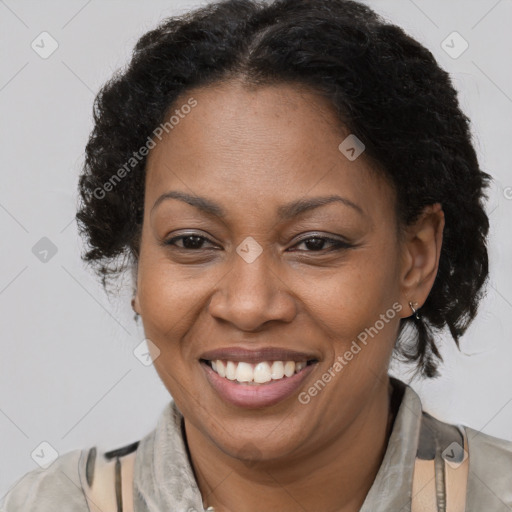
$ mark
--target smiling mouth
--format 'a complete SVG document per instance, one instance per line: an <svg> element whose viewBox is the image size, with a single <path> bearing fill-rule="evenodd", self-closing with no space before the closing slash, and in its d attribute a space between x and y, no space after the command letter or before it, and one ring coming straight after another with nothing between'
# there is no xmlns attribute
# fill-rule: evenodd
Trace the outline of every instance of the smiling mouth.
<svg viewBox="0 0 512 512"><path fill-rule="evenodd" d="M262 361L255 364L243 361L221 360L209 360L201 359L202 363L210 367L216 374L225 379L236 383L248 385L264 385L287 379L304 370L308 366L318 362L315 358L307 361Z"/></svg>

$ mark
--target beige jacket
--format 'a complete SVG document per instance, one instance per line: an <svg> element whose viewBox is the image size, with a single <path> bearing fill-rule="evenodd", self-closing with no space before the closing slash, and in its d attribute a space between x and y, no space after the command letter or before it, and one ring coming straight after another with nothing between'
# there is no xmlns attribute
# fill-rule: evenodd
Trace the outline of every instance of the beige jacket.
<svg viewBox="0 0 512 512"><path fill-rule="evenodd" d="M393 400L398 408L384 459L360 512L420 512L427 511L452 512L510 512L512 508L512 442L499 439L461 425L452 425L439 421L423 411L419 397L411 387L391 377L394 390ZM34 469L17 480L0 503L0 512L54 512L58 510L69 512L138 512L203 512L202 501L184 445L181 414L172 400L162 412L155 429L133 444L107 452L92 448L72 451L58 457L48 469Z"/></svg>

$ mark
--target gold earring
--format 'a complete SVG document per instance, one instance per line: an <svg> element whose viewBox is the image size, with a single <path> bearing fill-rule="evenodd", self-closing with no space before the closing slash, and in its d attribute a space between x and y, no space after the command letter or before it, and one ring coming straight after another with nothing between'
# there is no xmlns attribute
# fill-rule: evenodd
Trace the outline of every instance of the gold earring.
<svg viewBox="0 0 512 512"><path fill-rule="evenodd" d="M409 305L412 311L415 318L419 320L420 318L418 311L416 308L418 305L418 303L409 301Z"/></svg>

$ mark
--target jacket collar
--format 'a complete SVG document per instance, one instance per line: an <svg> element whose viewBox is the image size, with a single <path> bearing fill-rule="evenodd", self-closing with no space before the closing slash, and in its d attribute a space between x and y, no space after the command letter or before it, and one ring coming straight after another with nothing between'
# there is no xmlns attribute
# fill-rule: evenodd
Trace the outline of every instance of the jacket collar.
<svg viewBox="0 0 512 512"><path fill-rule="evenodd" d="M391 510L398 512L411 512L412 488L412 481L422 419L422 406L420 398L412 388L398 379L390 377L394 389L403 390L403 395L388 443L384 457L373 484L368 493L360 512L386 512Z"/></svg>

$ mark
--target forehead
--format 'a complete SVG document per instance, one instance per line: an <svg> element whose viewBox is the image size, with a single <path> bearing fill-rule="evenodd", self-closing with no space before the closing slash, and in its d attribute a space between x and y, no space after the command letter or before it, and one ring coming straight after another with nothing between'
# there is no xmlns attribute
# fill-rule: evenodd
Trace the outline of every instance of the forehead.
<svg viewBox="0 0 512 512"><path fill-rule="evenodd" d="M281 84L261 86L248 86L238 81L233 81L188 91L175 101L168 113L167 118L179 113L192 98L198 103L189 113L178 118L173 116L178 123L169 130L163 136L171 146L179 146L186 139L216 151L224 148L231 151L246 149L260 154L264 149L267 155L277 148L284 150L283 143L295 145L295 151L306 143L305 149L315 144L320 137L326 144L335 143L348 133L340 122L328 100L302 86L287 84ZM260 146L263 141L267 144L266 148Z"/></svg>
<svg viewBox="0 0 512 512"><path fill-rule="evenodd" d="M374 172L364 154L351 162L339 149L339 145L350 134L342 125L328 100L307 89L288 84L261 86L249 88L237 81L209 87L190 90L175 102L167 117L174 115L174 124L151 151L148 158L146 184L146 200L151 206L161 193L177 188L193 194L214 196L226 202L249 201L256 207L273 202L283 202L309 194L342 193L350 199L361 202L370 197L377 208L379 201L390 201L390 189L378 173ZM192 101L195 106L191 109L182 107Z"/></svg>

